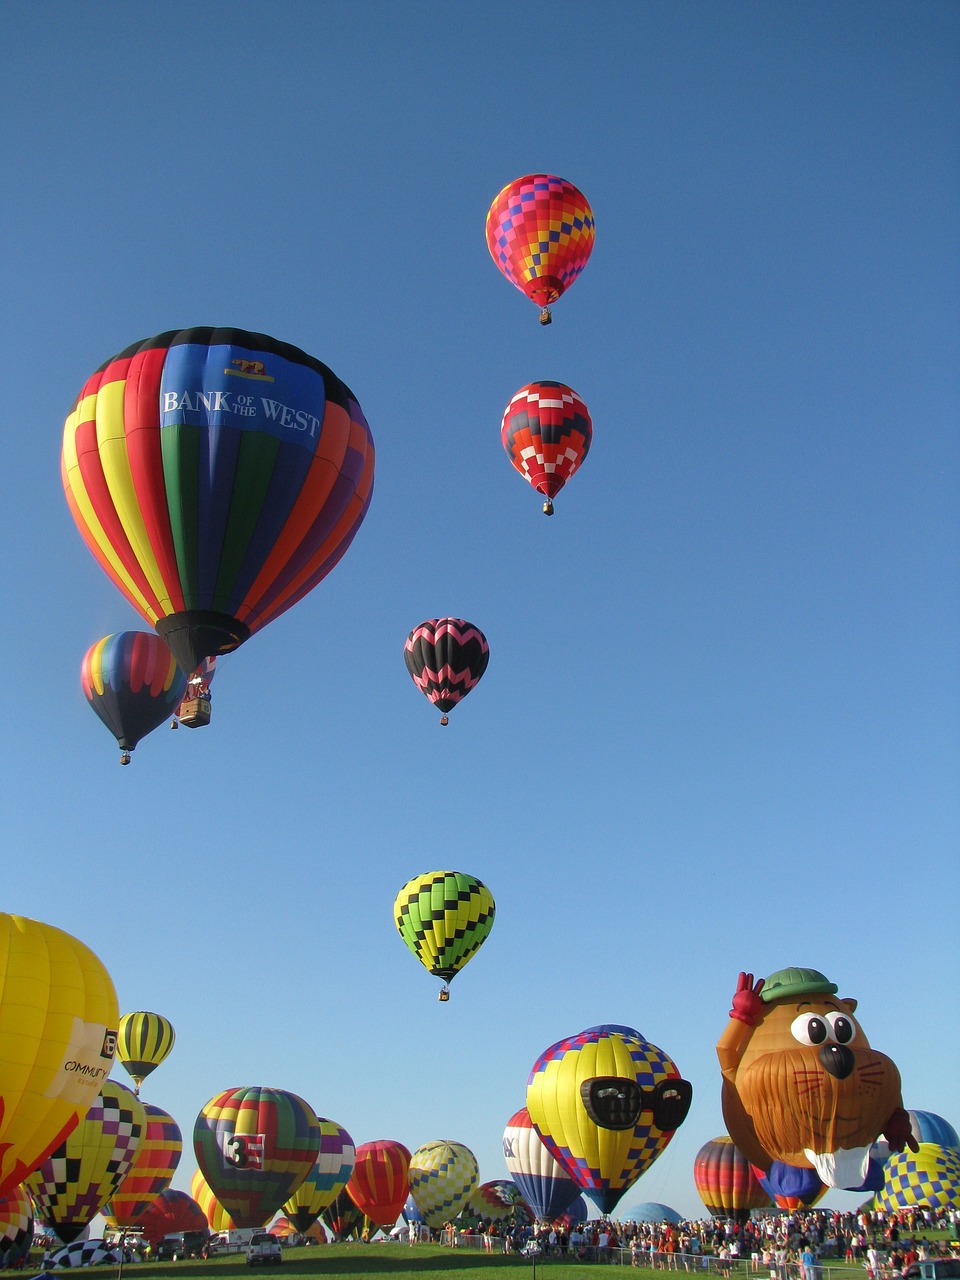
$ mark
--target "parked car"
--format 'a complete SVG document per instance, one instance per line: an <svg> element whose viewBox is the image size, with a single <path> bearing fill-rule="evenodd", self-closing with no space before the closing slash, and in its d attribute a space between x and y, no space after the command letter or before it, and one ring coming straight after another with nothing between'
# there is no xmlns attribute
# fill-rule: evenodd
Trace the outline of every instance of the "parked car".
<svg viewBox="0 0 960 1280"><path fill-rule="evenodd" d="M268 1232L257 1232L251 1239L246 1250L246 1262L248 1266L260 1264L279 1264L283 1261L281 1246L276 1236Z"/></svg>
<svg viewBox="0 0 960 1280"><path fill-rule="evenodd" d="M163 1237L157 1245L154 1256L158 1260L167 1260L176 1261L183 1258L203 1256L209 1233L200 1231L187 1232L173 1233Z"/></svg>
<svg viewBox="0 0 960 1280"><path fill-rule="evenodd" d="M904 1280L960 1280L960 1258L941 1258L918 1261L910 1264L902 1273Z"/></svg>

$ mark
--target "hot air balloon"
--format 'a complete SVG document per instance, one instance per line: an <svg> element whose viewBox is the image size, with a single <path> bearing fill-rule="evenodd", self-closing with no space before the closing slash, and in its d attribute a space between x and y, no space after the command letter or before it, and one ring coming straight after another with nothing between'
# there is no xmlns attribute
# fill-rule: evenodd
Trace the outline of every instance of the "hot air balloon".
<svg viewBox="0 0 960 1280"><path fill-rule="evenodd" d="M525 1202L529 1205L537 1220L555 1220L578 1198L580 1188L564 1168L550 1153L532 1124L527 1108L523 1106L508 1121L503 1134L503 1149L506 1166Z"/></svg>
<svg viewBox="0 0 960 1280"><path fill-rule="evenodd" d="M501 442L513 466L534 488L545 496L543 513L553 515L553 498L577 470L587 455L592 439L592 421L585 403L573 389L560 382L541 381L525 385L511 399L504 413L501 426Z"/></svg>
<svg viewBox="0 0 960 1280"><path fill-rule="evenodd" d="M749 1219L751 1210L771 1207L772 1197L763 1189L748 1160L737 1148L729 1136L723 1135L703 1144L694 1160L694 1181L699 1195L711 1216L743 1222Z"/></svg>
<svg viewBox="0 0 960 1280"><path fill-rule="evenodd" d="M116 1056L135 1083L135 1092L139 1093L139 1088L145 1078L164 1061L172 1049L175 1041L175 1032L170 1020L159 1014L143 1010L123 1015L120 1020Z"/></svg>
<svg viewBox="0 0 960 1280"><path fill-rule="evenodd" d="M435 871L414 877L401 888L394 902L394 918L398 930L405 943L429 972L445 982L438 997L446 1001L449 997L449 982L479 948L491 931L495 916L495 904L491 893L481 881L466 873L451 871Z"/></svg>
<svg viewBox="0 0 960 1280"><path fill-rule="evenodd" d="M615 1025L593 1027L553 1045L541 1054L528 1077L526 1104L532 1121L549 1151L583 1192L591 1197L605 1215L611 1212L622 1196L663 1151L686 1116L692 1095L692 1086L682 1079L670 1057L631 1028Z"/></svg>
<svg viewBox="0 0 960 1280"><path fill-rule="evenodd" d="M356 1205L345 1188L321 1214L321 1220L329 1230L334 1240L341 1241L353 1236L359 1238L364 1220L364 1214Z"/></svg>
<svg viewBox="0 0 960 1280"><path fill-rule="evenodd" d="M34 1237L33 1207L28 1191L22 1186L14 1189L7 1195L0 1198L0 1269L20 1267L27 1260Z"/></svg>
<svg viewBox="0 0 960 1280"><path fill-rule="evenodd" d="M837 986L816 969L791 967L754 983L752 974L740 973L729 1021L716 1047L723 1077L722 1110L731 1138L751 1163L763 1171L773 1195L802 1195L815 1189L818 1180L828 1186L854 1190L874 1190L883 1184L882 1167L870 1158L871 1146L882 1131L894 1150L915 1143L901 1099L899 1072L892 1060L872 1048L855 1016L856 1000L836 998ZM869 1067L871 1089L862 1088L862 1069Z"/></svg>
<svg viewBox="0 0 960 1280"><path fill-rule="evenodd" d="M423 621L409 633L404 647L404 657L407 668L416 686L442 712L440 725L448 724L448 714L477 684L485 672L489 658L489 646L483 633L471 623L459 618L440 618Z"/></svg>
<svg viewBox="0 0 960 1280"><path fill-rule="evenodd" d="M409 1191L428 1226L437 1229L457 1217L478 1185L478 1164L473 1152L463 1144L443 1139L432 1141L418 1147L411 1156L408 1171Z"/></svg>
<svg viewBox="0 0 960 1280"><path fill-rule="evenodd" d="M320 1132L316 1114L298 1095L283 1090L255 1087L227 1089L210 1100L199 1113L194 1130L194 1150L199 1168L218 1201L224 1206L238 1227L261 1227L280 1209L310 1172L319 1151Z"/></svg>
<svg viewBox="0 0 960 1280"><path fill-rule="evenodd" d="M515 1181L504 1179L497 1179L480 1184L470 1196L462 1216L468 1216L481 1221L489 1221L499 1224L509 1222L528 1223L532 1216L529 1206L525 1202Z"/></svg>
<svg viewBox="0 0 960 1280"><path fill-rule="evenodd" d="M411 1158L409 1150L398 1141L380 1140L359 1145L356 1150L356 1161L353 1173L347 1183L346 1192L359 1210L378 1228L389 1229L396 1223L409 1191L408 1172Z"/></svg>
<svg viewBox="0 0 960 1280"><path fill-rule="evenodd" d="M116 1192L132 1167L146 1131L146 1117L143 1105L130 1089L116 1081L108 1079L83 1119L64 1141L24 1182L34 1201L36 1216L65 1243L74 1241Z"/></svg>
<svg viewBox="0 0 960 1280"><path fill-rule="evenodd" d="M0 913L0 1195L8 1195L75 1129L109 1075L116 1044L118 1009L115 988L103 964L82 942L55 927L15 915Z"/></svg>
<svg viewBox="0 0 960 1280"><path fill-rule="evenodd" d="M892 1154L885 1168L885 1183L868 1207L889 1213L920 1206L928 1207L936 1214L960 1207L960 1149L929 1143L920 1143L916 1152L909 1150Z"/></svg>
<svg viewBox="0 0 960 1280"><path fill-rule="evenodd" d="M503 188L492 203L486 218L486 238L489 251L495 263L504 276L540 308L540 324L550 324L552 319L549 308L582 272L593 249L595 234L594 216L589 203L576 187L559 177L543 174L531 174L518 179Z"/></svg>
<svg viewBox="0 0 960 1280"><path fill-rule="evenodd" d="M206 1217L196 1199L184 1192L169 1187L159 1193L141 1215L138 1224L145 1239L154 1249L164 1236L180 1232L201 1232L208 1229Z"/></svg>
<svg viewBox="0 0 960 1280"><path fill-rule="evenodd" d="M166 720L179 705L186 688L186 679L163 640L149 632L125 631L106 636L88 649L81 663L81 687L91 707L117 740L121 749L120 764L130 763L130 753L141 739Z"/></svg>
<svg viewBox="0 0 960 1280"><path fill-rule="evenodd" d="M294 347L260 334L229 328L195 328L164 333L133 345L111 358L88 380L65 423L61 467L68 506L89 549L130 603L163 636L184 672L195 672L204 657L231 651L309 592L341 560L366 513L373 489L374 451L371 433L353 394L324 364Z"/></svg>
<svg viewBox="0 0 960 1280"><path fill-rule="evenodd" d="M319 1116L320 1146L316 1161L305 1179L283 1206L284 1212L299 1232L305 1233L327 1207L331 1205L345 1186L355 1167L355 1145L348 1132L334 1121Z"/></svg>
<svg viewBox="0 0 960 1280"><path fill-rule="evenodd" d="M176 728L180 723L189 728L204 727L210 723L211 715L211 685L216 672L217 656L209 656L204 658L195 671L188 676L186 691L170 727Z"/></svg>
<svg viewBox="0 0 960 1280"><path fill-rule="evenodd" d="M182 1136L178 1125L171 1115L160 1107L143 1103L146 1120L145 1134L128 1172L119 1188L102 1208L103 1215L112 1226L126 1228L138 1225L141 1216L161 1192L168 1188L179 1163L182 1151Z"/></svg>
<svg viewBox="0 0 960 1280"><path fill-rule="evenodd" d="M201 1171L196 1170L191 1180L191 1196L200 1208L211 1231L216 1233L233 1230L238 1226L228 1211L217 1199Z"/></svg>

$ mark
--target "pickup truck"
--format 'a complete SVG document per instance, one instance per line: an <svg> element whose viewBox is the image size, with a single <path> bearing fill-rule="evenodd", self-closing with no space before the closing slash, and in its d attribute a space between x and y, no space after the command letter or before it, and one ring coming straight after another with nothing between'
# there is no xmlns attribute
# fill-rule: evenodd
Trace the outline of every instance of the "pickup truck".
<svg viewBox="0 0 960 1280"><path fill-rule="evenodd" d="M251 1238L246 1250L246 1265L251 1266L259 1264L282 1264L282 1249L275 1235L267 1232L257 1232Z"/></svg>

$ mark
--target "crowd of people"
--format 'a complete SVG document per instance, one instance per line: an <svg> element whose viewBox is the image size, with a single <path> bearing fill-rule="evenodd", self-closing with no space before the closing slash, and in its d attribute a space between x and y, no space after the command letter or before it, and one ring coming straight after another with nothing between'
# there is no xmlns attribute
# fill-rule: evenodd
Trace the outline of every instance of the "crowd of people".
<svg viewBox="0 0 960 1280"><path fill-rule="evenodd" d="M949 1240L930 1238L933 1231L950 1231L956 1253L956 1238L960 1230L960 1208L937 1214L927 1209L917 1208L891 1213L863 1210L850 1212L810 1209L761 1216L740 1221L733 1218L659 1223L603 1220L584 1223L501 1224L490 1220L465 1229L449 1222L441 1232L441 1242L455 1248L465 1243L491 1251L532 1256L573 1257L583 1261L629 1263L633 1266L667 1270L704 1271L724 1277L743 1272L768 1280L815 1280L826 1264L863 1266L868 1280L893 1280L915 1261L952 1254Z"/></svg>

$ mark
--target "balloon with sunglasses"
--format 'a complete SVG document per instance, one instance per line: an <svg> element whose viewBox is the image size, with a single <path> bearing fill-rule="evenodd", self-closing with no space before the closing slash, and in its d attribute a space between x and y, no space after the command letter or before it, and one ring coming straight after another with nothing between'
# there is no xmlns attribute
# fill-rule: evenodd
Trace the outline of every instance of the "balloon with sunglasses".
<svg viewBox="0 0 960 1280"><path fill-rule="evenodd" d="M583 1193L589 1196L604 1215L611 1213L621 1198L667 1146L689 1110L693 1090L669 1056L632 1027L604 1023L557 1042L540 1055L528 1077L526 1102L530 1117L545 1146Z"/></svg>

